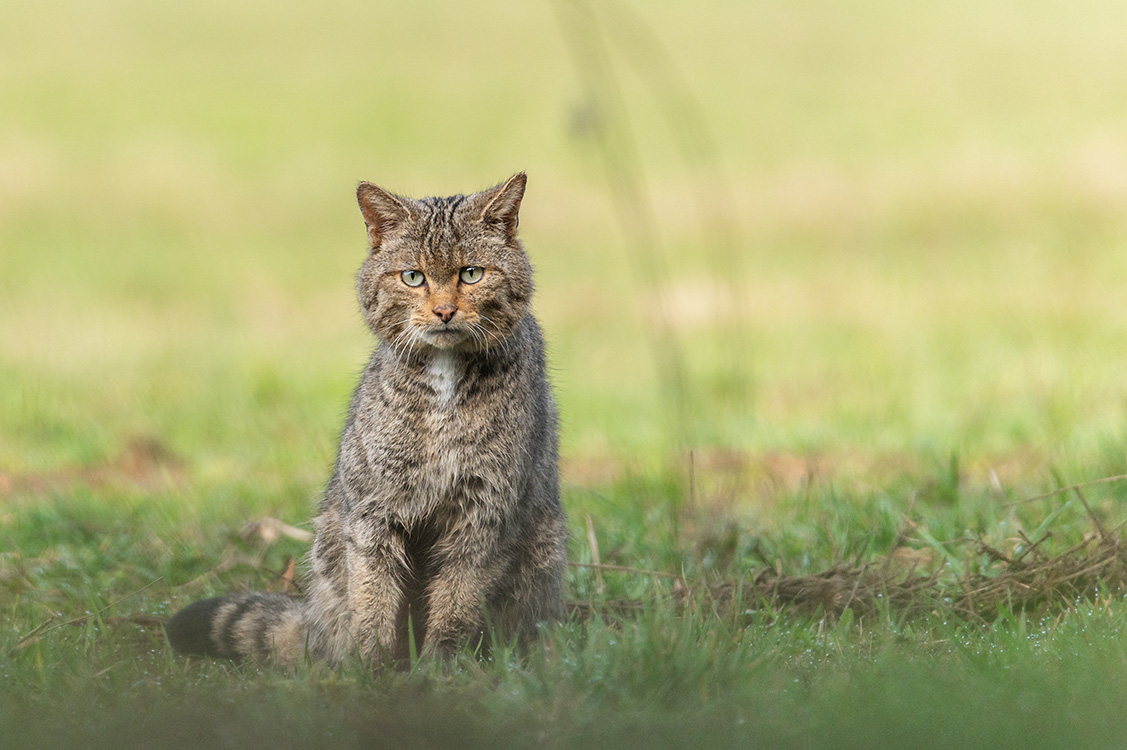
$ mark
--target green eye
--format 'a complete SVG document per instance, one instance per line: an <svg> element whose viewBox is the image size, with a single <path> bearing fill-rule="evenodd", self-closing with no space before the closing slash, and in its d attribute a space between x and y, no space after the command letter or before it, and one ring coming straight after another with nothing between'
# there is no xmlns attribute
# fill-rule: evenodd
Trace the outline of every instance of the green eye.
<svg viewBox="0 0 1127 750"><path fill-rule="evenodd" d="M401 272L401 278L404 284L410 287L419 287L424 283L425 277L422 272L415 270L409 270Z"/></svg>
<svg viewBox="0 0 1127 750"><path fill-rule="evenodd" d="M474 284L481 280L484 274L484 268L480 267L466 267L461 269L460 276L460 280L466 284Z"/></svg>

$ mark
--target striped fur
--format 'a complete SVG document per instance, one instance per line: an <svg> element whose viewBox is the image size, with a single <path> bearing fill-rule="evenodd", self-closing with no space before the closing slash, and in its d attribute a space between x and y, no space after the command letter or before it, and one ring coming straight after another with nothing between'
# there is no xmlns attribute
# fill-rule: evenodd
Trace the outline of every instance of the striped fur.
<svg viewBox="0 0 1127 750"><path fill-rule="evenodd" d="M288 661L305 652L307 630L304 620L305 605L301 602L281 594L250 593L213 598L195 602L176 613L166 626L167 637L179 653L191 655L238 659L249 657L264 660L280 654Z"/></svg>
<svg viewBox="0 0 1127 750"><path fill-rule="evenodd" d="M234 595L194 603L175 615L166 628L170 642L180 653L293 662L307 655L334 662L353 654L377 664L406 657L411 639L425 653L445 655L489 640L487 621L505 638L528 638L540 623L561 616L560 590L565 560L566 526L558 495L556 413L547 379L543 340L529 307L533 289L531 266L515 233L526 180L522 172L495 188L468 196L411 200L362 182L356 192L368 231L369 254L356 279L363 316L379 341L354 393L336 462L315 520L316 534L309 558L308 597L302 601L271 594Z"/></svg>

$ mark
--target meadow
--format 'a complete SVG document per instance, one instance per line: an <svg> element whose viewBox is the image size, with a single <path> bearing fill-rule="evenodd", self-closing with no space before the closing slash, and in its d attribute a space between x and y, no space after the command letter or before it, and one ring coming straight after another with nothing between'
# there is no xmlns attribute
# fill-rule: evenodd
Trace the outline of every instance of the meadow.
<svg viewBox="0 0 1127 750"><path fill-rule="evenodd" d="M311 6L12 0L0 8L0 740L9 747L113 746L982 747L1114 747L1127 741L1125 482L1074 485L1127 474L1127 50L1121 39L1127 11L1111 1L795 2L552 0L401 4L331 0ZM305 543L254 523L268 517L304 530L331 466L349 394L373 343L357 312L352 280L365 248L354 184L364 178L406 195L468 193L519 171L530 174L520 232L537 270L536 312L546 333L561 416L562 492L572 531L567 596L573 614L524 657L499 643L492 657L375 673L357 667L284 669L174 658L159 623L184 603L231 590L298 587ZM829 570L838 574L834 596L779 596L781 582L810 592Z"/></svg>

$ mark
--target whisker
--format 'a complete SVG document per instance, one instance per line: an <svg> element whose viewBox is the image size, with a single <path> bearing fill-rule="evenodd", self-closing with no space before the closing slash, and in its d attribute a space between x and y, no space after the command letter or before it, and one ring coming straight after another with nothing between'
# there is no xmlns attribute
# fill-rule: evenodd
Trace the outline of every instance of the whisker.
<svg viewBox="0 0 1127 750"><path fill-rule="evenodd" d="M469 322L467 330L474 339L475 343L480 343L484 348L487 354L488 353L489 345L487 337L484 334L484 332L480 325L475 322Z"/></svg>
<svg viewBox="0 0 1127 750"><path fill-rule="evenodd" d="M391 340L386 342L390 347L395 357L399 359L401 355L401 344L403 344L409 330L406 326L411 321L412 315L407 313L407 316L400 320L392 324L396 327L403 327Z"/></svg>
<svg viewBox="0 0 1127 750"><path fill-rule="evenodd" d="M504 340L503 332L499 324L489 318L483 317L479 317L479 319L493 328L496 333L495 337L495 341L499 346Z"/></svg>
<svg viewBox="0 0 1127 750"><path fill-rule="evenodd" d="M465 323L466 327L464 330L470 334L473 337L475 344L488 347L488 342L483 338L481 328L476 321L471 320Z"/></svg>
<svg viewBox="0 0 1127 750"><path fill-rule="evenodd" d="M406 325L411 321L411 317L409 316L398 324L405 327L397 334L392 343L392 349L396 358L400 359L406 351L410 349L416 332L412 326Z"/></svg>

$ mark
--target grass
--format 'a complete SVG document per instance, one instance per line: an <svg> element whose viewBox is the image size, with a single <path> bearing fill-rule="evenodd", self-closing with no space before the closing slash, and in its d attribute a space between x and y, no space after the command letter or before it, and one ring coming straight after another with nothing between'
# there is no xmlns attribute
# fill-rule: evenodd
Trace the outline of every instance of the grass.
<svg viewBox="0 0 1127 750"><path fill-rule="evenodd" d="M23 642L7 637L6 690L1 705L11 746L57 746L95 739L116 745L197 746L219 742L241 745L348 746L401 740L405 744L523 745L545 741L561 746L693 746L737 743L786 747L890 746L906 740L936 746L996 744L1107 746L1127 733L1117 696L1124 695L1123 601L1112 590L1071 608L1018 613L1003 608L987 623L959 619L949 609L906 617L894 609L840 619L761 608L753 601L721 609L703 592L679 604L669 582L633 572L602 571L602 592L591 569L572 569L568 594L606 613L564 623L523 661L502 646L489 663L463 657L454 665L419 664L409 673L369 673L354 666L335 671L306 666L289 673L271 668L180 660L170 655L161 633L144 615L163 615L190 598L239 587L280 588L276 576L299 542L248 543L216 520L173 521L170 508L179 498L151 494L125 512L80 493L22 513L19 529L28 546L7 553L5 588L17 592L10 622L24 633L56 611L65 617L95 614ZM745 577L761 569L767 555L788 571L819 571L837 556L875 558L893 547L902 517L885 497L843 497L826 487L812 491L801 519L785 524L785 533L761 535L752 527L731 528L729 518L676 512L669 485L638 478L600 497L573 489L566 499L574 517L594 513L603 559L670 571L696 582L718 576ZM936 536L959 535L961 512L928 500L917 511ZM999 535L1042 513L1019 510L981 522ZM1057 534L1077 533L1086 519L1069 508L1053 522ZM638 613L610 615L609 603L623 598L643 603ZM962 503L988 514L989 500L973 496ZM589 560L577 541L574 558ZM231 517L214 503L210 513Z"/></svg>
<svg viewBox="0 0 1127 750"><path fill-rule="evenodd" d="M387 744L842 747L951 746L1108 747L1124 741L1124 607L1114 584L1022 610L1004 599L981 620L962 615L941 596L923 613L887 606L842 614L713 599L717 585L776 571L799 580L836 566L915 565L957 599L965 580L1004 581L1008 571L969 539L1012 556L1049 531L1038 553L1060 556L1102 527L1118 540L1127 485L1111 481L1076 492L1018 502L1073 483L1127 473L1122 355L1125 337L1127 68L1118 5L996 1L907 8L893 3L651 3L637 7L693 95L722 155L720 166L683 161L619 4L596 4L638 159L664 271L645 283L601 176L597 96L571 61L556 4L375 4L333 0L314 13L257 2L166 7L125 0L94 5L55 0L0 9L0 726L11 747ZM537 311L548 337L561 410L564 490L574 563L592 563L588 518L604 563L634 570L571 568L566 595L595 614L566 621L523 661L501 648L492 662L419 663L408 673L261 668L174 659L154 621L193 599L236 589L277 588L302 542L243 538L239 529L265 515L303 526L328 472L348 395L370 345L350 291L363 239L351 188L363 178L409 194L466 191L500 180L518 168L531 174L521 231L538 270ZM686 370L685 420L675 432L669 393L649 342L662 326ZM734 253L717 253L712 229L730 220L738 233Z"/></svg>

